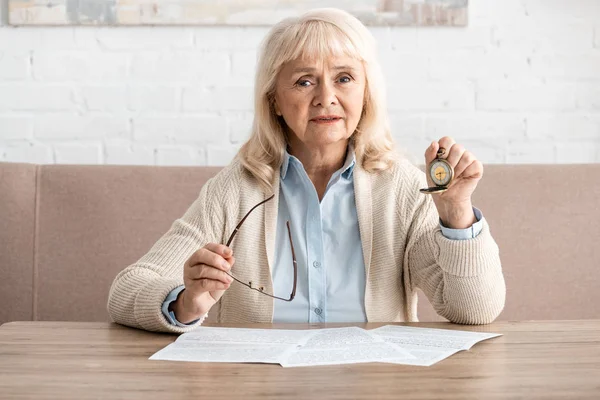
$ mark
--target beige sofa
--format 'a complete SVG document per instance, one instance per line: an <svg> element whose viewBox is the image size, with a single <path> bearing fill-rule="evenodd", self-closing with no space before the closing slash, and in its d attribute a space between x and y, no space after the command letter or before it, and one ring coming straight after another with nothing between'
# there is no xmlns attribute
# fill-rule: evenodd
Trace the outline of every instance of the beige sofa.
<svg viewBox="0 0 600 400"><path fill-rule="evenodd" d="M144 254L194 200L205 181L220 168L198 167L109 166L73 166L0 163L0 323L19 320L109 321L106 309L108 289L116 274ZM481 208L500 247L507 287L507 302L500 320L600 318L600 164L588 165L489 165L475 196L475 205ZM439 320L424 297L420 295L419 314L421 320Z"/></svg>

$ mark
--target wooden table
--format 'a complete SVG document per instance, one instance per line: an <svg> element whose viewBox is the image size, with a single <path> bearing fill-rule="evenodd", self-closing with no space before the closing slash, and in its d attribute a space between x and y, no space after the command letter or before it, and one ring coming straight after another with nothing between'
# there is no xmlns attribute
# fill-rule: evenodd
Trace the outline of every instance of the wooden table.
<svg viewBox="0 0 600 400"><path fill-rule="evenodd" d="M505 335L476 344L470 351L460 352L430 367L417 367L379 363L316 367L284 368L278 365L258 364L229 364L149 361L148 357L174 340L175 335L151 333L106 323L46 322L14 322L0 326L0 399L119 399L253 399L491 399L507 398L532 399L600 399L600 320L575 321L500 322L485 326L460 326L444 323L422 323L405 325L502 333ZM338 324L310 325L269 325L255 324L244 327L305 328L349 326ZM386 324L356 324L368 330Z"/></svg>

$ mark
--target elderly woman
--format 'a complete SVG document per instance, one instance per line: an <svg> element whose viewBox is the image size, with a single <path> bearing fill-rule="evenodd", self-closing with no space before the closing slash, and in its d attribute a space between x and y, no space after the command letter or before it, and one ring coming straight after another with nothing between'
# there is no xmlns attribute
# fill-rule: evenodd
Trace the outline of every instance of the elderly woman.
<svg viewBox="0 0 600 400"><path fill-rule="evenodd" d="M261 49L255 83L255 116L251 135L234 160L203 186L196 201L146 255L117 275L109 294L108 309L115 322L154 331L184 332L200 325L210 310L219 322L321 322L416 321L417 287L423 290L439 315L459 324L482 324L492 322L504 308L505 290L498 248L481 213L471 204L471 196L483 174L482 163L449 136L431 144L424 153L427 165L439 156L454 168L454 178L445 193L421 194L420 189L434 184L418 168L395 154L387 118L383 78L377 61L373 37L357 19L340 10L322 8L281 22L272 28Z"/></svg>

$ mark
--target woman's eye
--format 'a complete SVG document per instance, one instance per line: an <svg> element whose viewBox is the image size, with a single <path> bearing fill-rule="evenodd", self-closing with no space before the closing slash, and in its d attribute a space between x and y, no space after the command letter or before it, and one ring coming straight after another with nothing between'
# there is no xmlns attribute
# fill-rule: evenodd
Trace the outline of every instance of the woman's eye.
<svg viewBox="0 0 600 400"><path fill-rule="evenodd" d="M344 76L340 78L340 82L345 83L347 83L351 81L351 78L348 76Z"/></svg>
<svg viewBox="0 0 600 400"><path fill-rule="evenodd" d="M297 82L298 85L303 87L307 87L311 85L311 82L307 80L301 80Z"/></svg>

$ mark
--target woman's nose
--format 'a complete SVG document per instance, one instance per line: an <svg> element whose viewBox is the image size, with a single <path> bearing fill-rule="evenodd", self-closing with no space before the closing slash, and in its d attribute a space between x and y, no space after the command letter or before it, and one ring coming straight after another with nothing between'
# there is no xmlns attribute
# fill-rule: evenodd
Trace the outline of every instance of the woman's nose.
<svg viewBox="0 0 600 400"><path fill-rule="evenodd" d="M336 94L335 89L332 83L327 82L323 81L318 86L315 92L315 96L313 100L313 106L318 106L327 107L333 104L337 104L337 98Z"/></svg>

